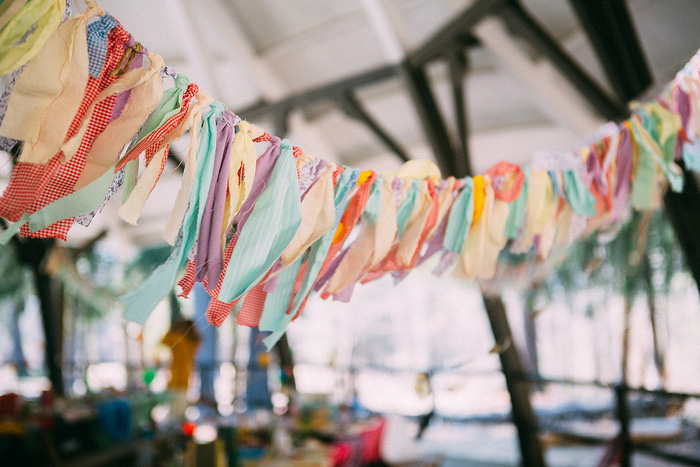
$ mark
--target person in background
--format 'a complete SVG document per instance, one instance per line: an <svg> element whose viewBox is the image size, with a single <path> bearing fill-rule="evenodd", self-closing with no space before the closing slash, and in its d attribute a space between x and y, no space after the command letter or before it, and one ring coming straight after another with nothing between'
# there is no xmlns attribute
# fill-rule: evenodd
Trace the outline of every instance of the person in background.
<svg viewBox="0 0 700 467"><path fill-rule="evenodd" d="M162 343L170 348L172 355L170 367L170 377L168 388L173 392L173 399L171 409L171 415L175 421L184 419L187 402L187 391L194 362L194 356L201 340L193 322L188 319L179 319L171 325L171 329L163 336Z"/></svg>

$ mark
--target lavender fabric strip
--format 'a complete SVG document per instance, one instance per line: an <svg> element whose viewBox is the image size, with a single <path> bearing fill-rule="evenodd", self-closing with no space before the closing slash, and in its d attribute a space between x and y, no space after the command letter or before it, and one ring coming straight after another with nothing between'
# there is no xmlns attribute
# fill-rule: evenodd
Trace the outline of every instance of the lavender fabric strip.
<svg viewBox="0 0 700 467"><path fill-rule="evenodd" d="M238 216L238 222L237 231L241 230L252 212L256 202L267 186L276 162L280 154L281 139L277 137L272 137L268 149L256 160L256 170L251 191L241 207Z"/></svg>
<svg viewBox="0 0 700 467"><path fill-rule="evenodd" d="M325 272L317 281L314 286L314 290L317 292L328 282L343 259L347 253L350 247L348 247L338 254L332 261L328 268Z"/></svg>
<svg viewBox="0 0 700 467"><path fill-rule="evenodd" d="M353 282L342 290L333 295L333 301L339 301L344 303L348 303L351 299L357 282Z"/></svg>
<svg viewBox="0 0 700 467"><path fill-rule="evenodd" d="M438 252L443 249L443 244L448 218L446 215L441 225L437 232L433 236L428 242L424 252L422 254L418 259L416 263L416 267L420 265L431 257Z"/></svg>
<svg viewBox="0 0 700 467"><path fill-rule="evenodd" d="M233 112L226 110L217 123L217 137L212 181L200 226L195 275L195 281L201 281L207 276L209 289L214 289L223 268L223 252L221 244L221 234L225 204L231 147L234 133Z"/></svg>
<svg viewBox="0 0 700 467"><path fill-rule="evenodd" d="M444 250L440 261L433 271L433 275L440 276L443 274L454 265L459 257L459 253L448 250Z"/></svg>
<svg viewBox="0 0 700 467"><path fill-rule="evenodd" d="M690 99L688 93L678 87L678 94L676 99L677 107L681 118L683 129L687 128L690 116ZM682 138L678 138L676 141L675 151L675 155L674 159L677 161L682 159L684 142Z"/></svg>
<svg viewBox="0 0 700 467"><path fill-rule="evenodd" d="M630 178L632 166L632 155L631 136L628 128L624 126L621 132L621 138L618 151L617 166L617 170L618 174L616 184L612 212L614 218L618 218L623 207L628 197L630 190Z"/></svg>

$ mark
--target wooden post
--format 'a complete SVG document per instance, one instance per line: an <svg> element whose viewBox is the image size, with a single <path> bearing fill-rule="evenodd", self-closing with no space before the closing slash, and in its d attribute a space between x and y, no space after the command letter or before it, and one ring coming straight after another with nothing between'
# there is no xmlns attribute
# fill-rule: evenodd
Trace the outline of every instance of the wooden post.
<svg viewBox="0 0 700 467"><path fill-rule="evenodd" d="M627 403L627 397L628 391L625 382L615 387L616 403L616 415L620 424L619 438L620 442L620 467L631 467L631 462L632 446L629 429L630 425L630 418L629 409Z"/></svg>
<svg viewBox="0 0 700 467"><path fill-rule="evenodd" d="M40 310L45 338L45 360L50 380L54 394L61 396L65 395L62 367L63 360L62 356L63 322L63 287L61 283L47 274L43 266L43 262L54 243L54 239L37 239L33 238L21 239L14 236L13 240L16 244L19 257L21 261L29 266L33 273L36 291L40 306Z"/></svg>
<svg viewBox="0 0 700 467"><path fill-rule="evenodd" d="M529 398L529 382L522 377L524 373L521 360L513 341L512 336L503 301L500 297L490 296L483 294L484 304L496 343L505 347L499 352L499 356L507 387L511 399L512 413L512 420L517 430L522 458L520 463L526 467L545 466L541 443L538 436L538 423L531 406Z"/></svg>
<svg viewBox="0 0 700 467"><path fill-rule="evenodd" d="M665 197L665 210L674 228L681 247L685 254L687 264L700 290L700 239L696 236L700 229L700 190L694 174L684 169L685 184L682 193L675 193L669 190ZM682 165L682 161L678 164Z"/></svg>

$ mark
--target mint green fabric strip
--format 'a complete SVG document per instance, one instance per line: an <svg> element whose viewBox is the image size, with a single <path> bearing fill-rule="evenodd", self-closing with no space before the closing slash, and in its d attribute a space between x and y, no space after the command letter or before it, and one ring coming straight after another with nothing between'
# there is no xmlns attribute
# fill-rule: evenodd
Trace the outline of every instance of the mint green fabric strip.
<svg viewBox="0 0 700 467"><path fill-rule="evenodd" d="M279 340L283 336L286 331L287 326L290 324L293 317L287 314L284 319L285 322L283 331L277 331L272 333L263 339L263 343L269 352Z"/></svg>
<svg viewBox="0 0 700 467"><path fill-rule="evenodd" d="M523 167L524 177L524 182L520 194L516 200L509 205L509 213L504 230L504 234L507 239L515 239L517 236L525 216L529 187L530 167Z"/></svg>
<svg viewBox="0 0 700 467"><path fill-rule="evenodd" d="M170 290L174 287L177 274L181 266L181 258L186 255L186 251L185 242L181 239L166 262L162 264L138 287L120 297L125 306L125 310L123 314L123 318L137 323L143 325L154 308L166 297Z"/></svg>
<svg viewBox="0 0 700 467"><path fill-rule="evenodd" d="M379 218L381 207L381 189L383 182L383 176L379 175L373 184L370 193L364 212L362 214L363 219L371 225L375 226Z"/></svg>
<svg viewBox="0 0 700 467"><path fill-rule="evenodd" d="M653 160L651 154L641 146L639 161L637 166L636 175L633 180L632 191L632 204L635 209L640 210L646 210L651 208L651 193L654 180L654 173L655 169Z"/></svg>
<svg viewBox="0 0 700 467"><path fill-rule="evenodd" d="M409 219L413 212L419 192L421 188L421 181L417 179L414 179L411 186L408 191L406 197L397 210L397 238L401 239Z"/></svg>
<svg viewBox="0 0 700 467"><path fill-rule="evenodd" d="M239 237L230 259L231 267L227 268L218 299L227 303L235 300L247 292L260 281L280 256L294 236L301 222L301 205L296 167L292 147L288 140L283 140L279 157L272 172L268 186L258 199Z"/></svg>
<svg viewBox="0 0 700 467"><path fill-rule="evenodd" d="M104 200L107 192L115 176L116 165L108 169L103 175L84 187L47 205L29 216L29 227L31 232L35 232L51 225L61 220L68 219L97 210Z"/></svg>
<svg viewBox="0 0 700 467"><path fill-rule="evenodd" d="M138 174L139 163L138 159L127 162L127 163L124 167L124 182L122 186L122 204L128 199L136 185L137 178Z"/></svg>
<svg viewBox="0 0 700 467"><path fill-rule="evenodd" d="M473 178L465 178L462 190L453 204L449 214L443 245L447 250L459 253L462 249L471 225L474 207L473 190Z"/></svg>
<svg viewBox="0 0 700 467"><path fill-rule="evenodd" d="M695 172L700 172L700 145L696 140L691 143L684 144L682 154L686 169L691 170Z"/></svg>
<svg viewBox="0 0 700 467"><path fill-rule="evenodd" d="M632 203L634 208L639 209L651 209L651 193L655 169L654 162L658 163L667 179L669 180L672 191L679 192L683 191L684 181L683 176L675 173L671 170L664 154L660 154L655 148L649 147L642 136L654 137L643 128L642 128L633 120L631 120L631 127L640 150L640 156L636 176L632 188Z"/></svg>
<svg viewBox="0 0 700 467"><path fill-rule="evenodd" d="M29 217L27 213L24 213L20 219L16 222L9 226L0 236L0 245L6 245L13 236L18 233L22 225L23 225L28 221Z"/></svg>
<svg viewBox="0 0 700 467"><path fill-rule="evenodd" d="M201 217L199 200L201 196L200 191L208 192L211 180L212 170L206 171L213 164L216 134L216 118L223 109L222 105L211 104L211 110L204 120L197 155L197 170L190 196L190 203L184 219L180 237L169 258L154 271L140 286L120 298L126 307L123 317L143 325L150 314L160 301L164 299L173 288L179 271L186 261L188 252L192 249L195 243Z"/></svg>
<svg viewBox="0 0 700 467"><path fill-rule="evenodd" d="M195 179L199 184L198 190L192 190L190 196L190 204L202 207L198 210L197 217L197 226L201 225L204 210L211 185L215 159L214 155L215 153L217 134L217 119L226 109L224 105L218 101L213 103L209 106L210 111L203 123L203 131L200 137L200 144L197 155L197 169L195 173ZM207 156L200 162L199 155L200 153Z"/></svg>
<svg viewBox="0 0 700 467"><path fill-rule="evenodd" d="M189 79L183 75L178 75L175 79L174 87L165 90L160 101L156 107L147 118L138 134L135 145L148 135L159 127L178 112L182 105L183 95L189 83Z"/></svg>
<svg viewBox="0 0 700 467"><path fill-rule="evenodd" d="M290 298L294 288L295 281L302 264L301 257L286 269L280 273L275 291L267 294L262 315L258 326L260 331L284 332L286 328L285 318L289 306Z"/></svg>
<svg viewBox="0 0 700 467"><path fill-rule="evenodd" d="M564 188L567 199L573 210L578 216L591 217L597 215L596 205L597 201L584 182L577 170L568 170L563 172Z"/></svg>
<svg viewBox="0 0 700 467"><path fill-rule="evenodd" d="M666 164L673 164L675 157L675 150L677 143L677 135L674 134L666 140L663 144L663 148L665 159Z"/></svg>

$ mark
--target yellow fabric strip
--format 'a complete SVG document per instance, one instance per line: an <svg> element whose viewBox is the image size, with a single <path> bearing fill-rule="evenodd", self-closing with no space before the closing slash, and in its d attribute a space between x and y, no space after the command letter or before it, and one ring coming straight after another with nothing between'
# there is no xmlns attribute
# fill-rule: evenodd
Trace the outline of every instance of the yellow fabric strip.
<svg viewBox="0 0 700 467"><path fill-rule="evenodd" d="M118 210L118 215L124 220L132 225L136 225L144 205L153 188L157 182L161 174L160 169L162 162L168 155L167 150L167 146L163 146L156 154L139 179L130 196Z"/></svg>
<svg viewBox="0 0 700 467"><path fill-rule="evenodd" d="M472 221L473 226L479 219L482 213L484 207L485 197L485 185L484 176L478 175L473 178L473 182L474 186L473 189L474 207Z"/></svg>
<svg viewBox="0 0 700 467"><path fill-rule="evenodd" d="M59 0L33 0L26 3L9 19L0 32L0 75L6 74L20 67L36 56L59 25L65 10L65 1ZM36 22L36 30L30 34L22 44L16 44ZM8 12L14 8L10 5Z"/></svg>
<svg viewBox="0 0 700 467"><path fill-rule="evenodd" d="M452 275L460 279L472 281L475 277L485 251L488 232L488 216L483 215L484 212L488 213L492 208L494 200L494 193L489 175L484 175L479 185L483 183L484 190L481 213L478 218L472 225L455 268ZM474 177L476 193L476 179L479 177Z"/></svg>
<svg viewBox="0 0 700 467"><path fill-rule="evenodd" d="M412 159L404 163L398 171L392 171L385 174L388 178L394 177L410 179L418 179L423 180L427 178L433 178L435 182L441 178L440 170L434 162L427 160L416 160Z"/></svg>
<svg viewBox="0 0 700 467"><path fill-rule="evenodd" d="M8 23L15 15L27 2L26 0L4 0L0 5L0 29L3 29Z"/></svg>

